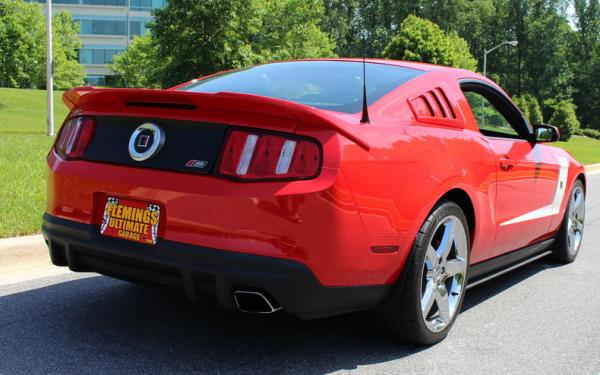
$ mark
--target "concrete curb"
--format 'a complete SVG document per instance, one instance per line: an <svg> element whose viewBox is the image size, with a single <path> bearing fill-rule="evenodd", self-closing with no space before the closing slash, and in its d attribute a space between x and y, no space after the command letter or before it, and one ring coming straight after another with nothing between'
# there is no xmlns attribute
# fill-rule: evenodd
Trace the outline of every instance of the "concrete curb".
<svg viewBox="0 0 600 375"><path fill-rule="evenodd" d="M600 163L596 164L585 165L586 174L592 175L600 173Z"/></svg>
<svg viewBox="0 0 600 375"><path fill-rule="evenodd" d="M43 257L43 258L48 259L48 254L47 247L43 238L42 235L37 234L33 235L0 239L0 270L12 264L19 263L25 263L34 261Z"/></svg>
<svg viewBox="0 0 600 375"><path fill-rule="evenodd" d="M35 234L31 235L21 236L16 237L0 238L0 251L5 249L12 248L19 248L32 246L32 245L44 243L43 238L41 234Z"/></svg>
<svg viewBox="0 0 600 375"><path fill-rule="evenodd" d="M38 234L13 238L0 239L0 286L18 283L36 279L68 273L69 269L65 267L56 267L52 265L49 256L47 247L42 236Z"/></svg>

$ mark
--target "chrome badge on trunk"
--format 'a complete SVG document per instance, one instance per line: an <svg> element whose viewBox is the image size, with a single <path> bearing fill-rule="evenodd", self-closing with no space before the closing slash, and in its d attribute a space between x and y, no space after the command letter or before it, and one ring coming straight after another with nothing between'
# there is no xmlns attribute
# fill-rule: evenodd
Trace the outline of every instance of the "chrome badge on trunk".
<svg viewBox="0 0 600 375"><path fill-rule="evenodd" d="M151 123L144 123L135 129L130 138L128 148L130 157L136 161L143 161L151 158L158 154L163 146L165 141L165 134L162 128L155 124Z"/></svg>

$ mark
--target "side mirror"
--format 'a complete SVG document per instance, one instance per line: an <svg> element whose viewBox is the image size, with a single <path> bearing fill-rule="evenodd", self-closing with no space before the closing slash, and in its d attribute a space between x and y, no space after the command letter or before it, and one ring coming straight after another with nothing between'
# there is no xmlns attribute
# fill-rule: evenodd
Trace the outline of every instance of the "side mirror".
<svg viewBox="0 0 600 375"><path fill-rule="evenodd" d="M551 125L543 124L533 124L535 142L556 142L560 139L560 134L559 130L555 127Z"/></svg>

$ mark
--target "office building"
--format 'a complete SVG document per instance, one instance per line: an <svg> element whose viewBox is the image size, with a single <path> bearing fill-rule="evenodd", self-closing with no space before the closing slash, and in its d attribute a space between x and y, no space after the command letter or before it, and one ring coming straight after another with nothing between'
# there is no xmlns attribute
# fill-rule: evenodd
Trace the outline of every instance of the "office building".
<svg viewBox="0 0 600 375"><path fill-rule="evenodd" d="M67 11L71 13L73 19L80 24L80 37L84 45L79 52L79 61L84 67L86 74L86 83L90 85L102 86L110 84L112 74L107 65L111 62L115 55L125 50L130 42L136 35L140 35L146 32L148 23L152 18L152 10L161 8L166 5L167 0L52 0L53 12ZM38 0L37 2L44 4L46 0Z"/></svg>

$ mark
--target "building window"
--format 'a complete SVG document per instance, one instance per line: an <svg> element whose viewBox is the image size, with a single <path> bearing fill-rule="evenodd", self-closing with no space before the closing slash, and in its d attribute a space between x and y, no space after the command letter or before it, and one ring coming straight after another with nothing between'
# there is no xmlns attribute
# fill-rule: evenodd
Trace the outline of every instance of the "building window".
<svg viewBox="0 0 600 375"><path fill-rule="evenodd" d="M60 4L78 4L89 5L112 6L127 6L127 0L53 0L53 3ZM140 11L151 11L151 10L164 8L167 4L167 0L130 0L130 6L131 10ZM46 0L26 0L29 1L41 3L46 3Z"/></svg>
<svg viewBox="0 0 600 375"><path fill-rule="evenodd" d="M51 2L58 4L75 4L94 5L117 6L126 6L128 0L54 0ZM37 0L38 3L46 3L46 0Z"/></svg>
<svg viewBox="0 0 600 375"><path fill-rule="evenodd" d="M86 85L91 86L106 86L106 81L105 76L101 75L88 75L85 80L86 81Z"/></svg>
<svg viewBox="0 0 600 375"><path fill-rule="evenodd" d="M92 64L92 50L90 49L80 49L79 52L79 62L82 64Z"/></svg>
<svg viewBox="0 0 600 375"><path fill-rule="evenodd" d="M81 0L82 5L83 4L90 5L98 5L117 6L126 6L126 0Z"/></svg>
<svg viewBox="0 0 600 375"><path fill-rule="evenodd" d="M123 51L126 48L123 46L109 46L87 45L79 50L79 60L81 64L97 64L102 65L111 63L115 55Z"/></svg>
<svg viewBox="0 0 600 375"><path fill-rule="evenodd" d="M76 19L80 25L80 34L105 35L127 35L127 22L124 20L114 20L92 19Z"/></svg>

